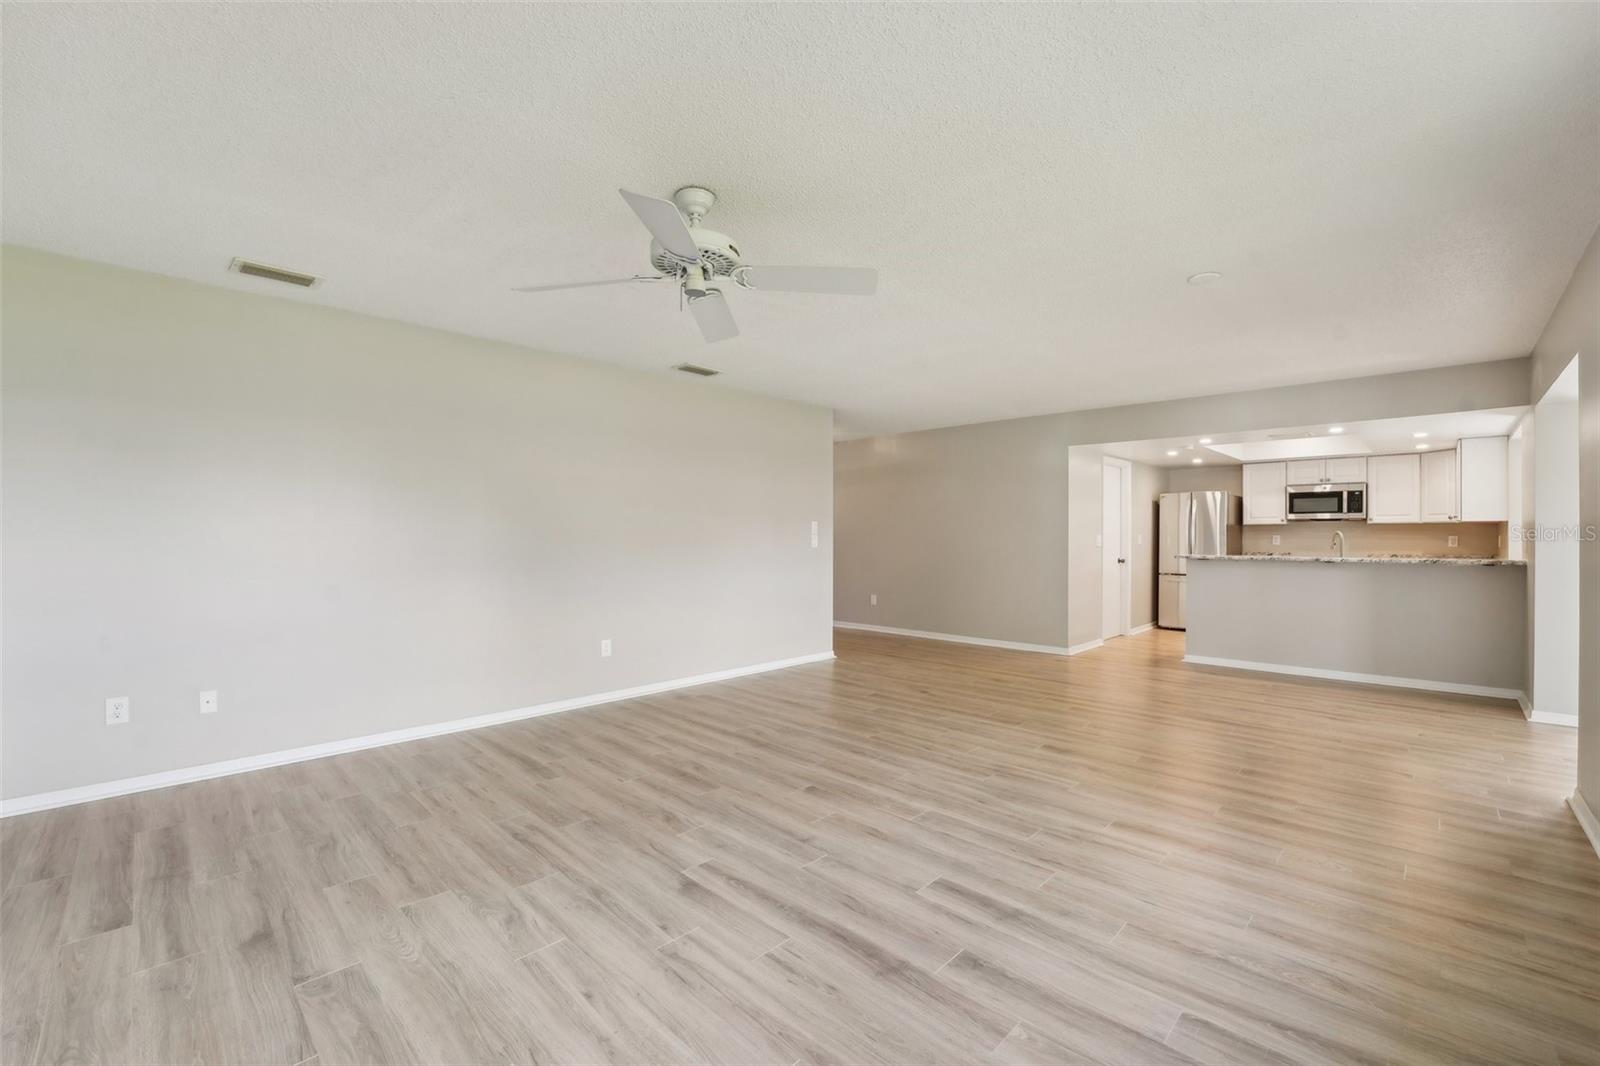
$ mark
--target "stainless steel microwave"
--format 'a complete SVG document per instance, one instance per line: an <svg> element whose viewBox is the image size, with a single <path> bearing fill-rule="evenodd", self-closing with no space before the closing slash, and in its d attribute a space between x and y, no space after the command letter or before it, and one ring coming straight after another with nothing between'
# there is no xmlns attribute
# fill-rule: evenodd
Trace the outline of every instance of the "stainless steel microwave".
<svg viewBox="0 0 1600 1066"><path fill-rule="evenodd" d="M1313 485L1291 485L1287 487L1286 519L1290 521L1325 520L1351 520L1362 521L1366 519L1366 483L1351 483L1333 484L1325 483Z"/></svg>

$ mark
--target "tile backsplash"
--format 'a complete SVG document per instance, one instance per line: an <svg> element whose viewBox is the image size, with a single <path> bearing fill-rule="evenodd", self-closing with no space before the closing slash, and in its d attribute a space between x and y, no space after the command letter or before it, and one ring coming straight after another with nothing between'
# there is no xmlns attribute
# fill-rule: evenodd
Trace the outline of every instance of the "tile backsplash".
<svg viewBox="0 0 1600 1066"><path fill-rule="evenodd" d="M1318 522L1293 522L1282 525L1247 525L1243 527L1243 552L1248 553L1276 553L1319 556L1337 553L1330 545L1334 530L1344 531L1346 555L1402 554L1426 556L1492 558L1505 556L1506 523L1450 523L1400 524L1322 521ZM1450 548L1448 540L1452 536L1458 537L1458 545ZM1274 546L1272 538L1277 535L1281 542Z"/></svg>

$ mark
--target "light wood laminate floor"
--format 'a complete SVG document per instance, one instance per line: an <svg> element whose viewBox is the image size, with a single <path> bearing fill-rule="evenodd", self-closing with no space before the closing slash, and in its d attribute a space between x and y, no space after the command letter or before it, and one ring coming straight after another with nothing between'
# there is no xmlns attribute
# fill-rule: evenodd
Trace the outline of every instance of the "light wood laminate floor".
<svg viewBox="0 0 1600 1066"><path fill-rule="evenodd" d="M1600 1062L1600 864L1562 801L1574 783L1574 732L1529 724L1507 703L1211 670L1181 664L1181 635L1151 632L1072 659L839 632L837 662L8 820L3 823L3 1062L862 1062Z"/></svg>

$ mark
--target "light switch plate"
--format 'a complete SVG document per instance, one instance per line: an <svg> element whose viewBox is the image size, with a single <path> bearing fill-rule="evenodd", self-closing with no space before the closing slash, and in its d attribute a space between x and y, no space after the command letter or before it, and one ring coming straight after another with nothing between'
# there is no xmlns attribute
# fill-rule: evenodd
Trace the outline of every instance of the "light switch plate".
<svg viewBox="0 0 1600 1066"><path fill-rule="evenodd" d="M819 545L819 523L813 520L810 525L810 546L816 549Z"/></svg>
<svg viewBox="0 0 1600 1066"><path fill-rule="evenodd" d="M878 597L875 593L870 595L870 606L876 606L878 602Z"/></svg>
<svg viewBox="0 0 1600 1066"><path fill-rule="evenodd" d="M610 657L612 654L612 643L611 639L602 639L600 642L600 657Z"/></svg>

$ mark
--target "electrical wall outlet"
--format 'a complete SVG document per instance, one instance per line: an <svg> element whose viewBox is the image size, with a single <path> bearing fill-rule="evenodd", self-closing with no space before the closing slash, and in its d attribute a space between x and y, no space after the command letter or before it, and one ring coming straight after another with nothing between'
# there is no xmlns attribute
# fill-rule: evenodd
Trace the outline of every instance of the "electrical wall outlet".
<svg viewBox="0 0 1600 1066"><path fill-rule="evenodd" d="M1447 539L1447 546L1452 548L1459 547L1459 535L1450 535Z"/></svg>
<svg viewBox="0 0 1600 1066"><path fill-rule="evenodd" d="M107 725L125 724L131 720L131 702L130 697L120 697L108 698L105 702L105 716Z"/></svg>
<svg viewBox="0 0 1600 1066"><path fill-rule="evenodd" d="M215 713L219 710L218 694L216 690L207 690L199 693L199 709L201 714L210 714Z"/></svg>
<svg viewBox="0 0 1600 1066"><path fill-rule="evenodd" d="M1281 544L1281 536L1276 534L1272 535L1272 545L1277 546Z"/></svg>
<svg viewBox="0 0 1600 1066"><path fill-rule="evenodd" d="M810 546L816 549L819 545L819 522L813 520L810 525Z"/></svg>
<svg viewBox="0 0 1600 1066"><path fill-rule="evenodd" d="M600 657L611 657L612 653L612 641L609 639L602 639L600 642Z"/></svg>
<svg viewBox="0 0 1600 1066"><path fill-rule="evenodd" d="M870 595L870 605L875 607L878 603L878 597L875 593Z"/></svg>

